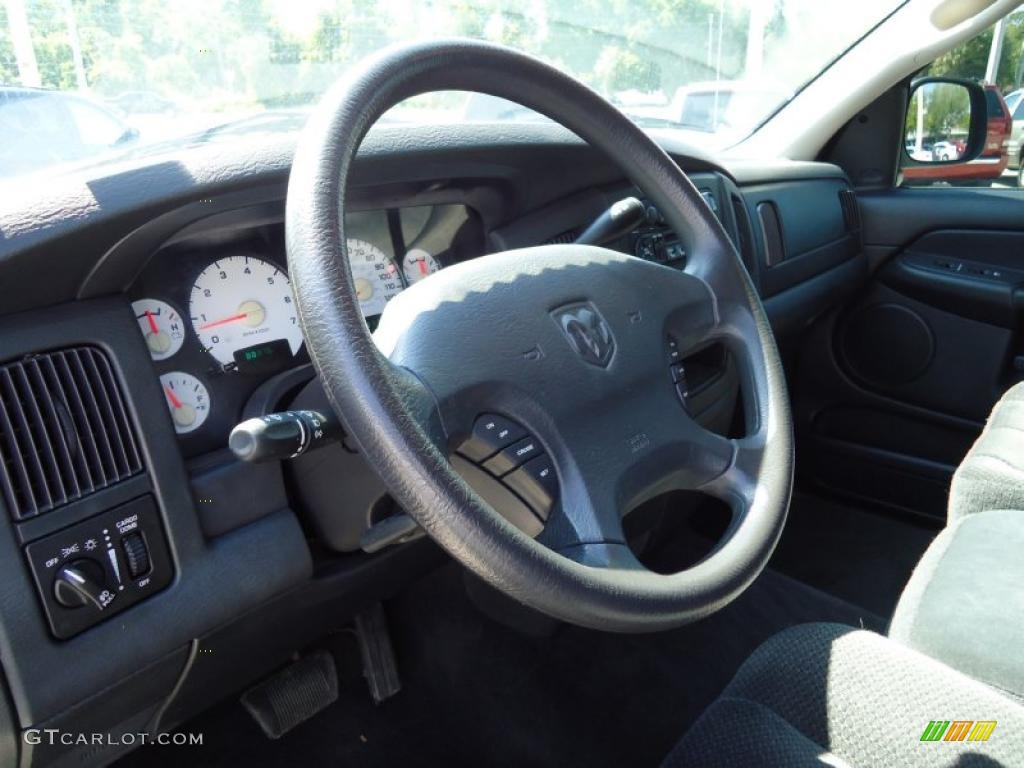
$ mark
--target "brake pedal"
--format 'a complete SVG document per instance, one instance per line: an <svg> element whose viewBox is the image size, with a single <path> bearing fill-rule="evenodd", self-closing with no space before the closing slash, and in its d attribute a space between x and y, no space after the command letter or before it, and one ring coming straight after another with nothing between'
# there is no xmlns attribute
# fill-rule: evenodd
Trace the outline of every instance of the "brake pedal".
<svg viewBox="0 0 1024 768"><path fill-rule="evenodd" d="M357 637L363 664L363 673L369 687L370 693L375 703L379 704L401 691L401 683L385 615L382 604L378 602L365 611L355 615L355 632Z"/></svg>
<svg viewBox="0 0 1024 768"><path fill-rule="evenodd" d="M305 656L266 680L247 690L241 697L241 702L269 739L277 739L298 725L312 717L336 701L338 697L338 681L334 658L329 652L321 650Z"/></svg>

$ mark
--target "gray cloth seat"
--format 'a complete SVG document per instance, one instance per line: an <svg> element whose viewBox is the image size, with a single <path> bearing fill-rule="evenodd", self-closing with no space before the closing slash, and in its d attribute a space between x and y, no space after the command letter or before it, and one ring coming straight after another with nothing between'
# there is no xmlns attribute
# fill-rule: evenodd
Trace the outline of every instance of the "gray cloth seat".
<svg viewBox="0 0 1024 768"><path fill-rule="evenodd" d="M768 640L745 662L724 692L703 714L665 760L665 768L771 766L935 767L1024 766L1024 708L1021 704L931 658L877 634L834 624L810 624L793 627ZM921 741L927 727L934 721L997 721L987 741Z"/></svg>
<svg viewBox="0 0 1024 768"><path fill-rule="evenodd" d="M901 597L889 629L889 637L936 659L974 678L1024 698L1024 513L1016 510L982 512L955 519L934 541L920 561Z"/></svg>
<svg viewBox="0 0 1024 768"><path fill-rule="evenodd" d="M1024 383L1010 388L995 405L982 433L956 471L950 491L948 525L922 557L900 599L888 636L993 686L1024 698L1024 491Z"/></svg>
<svg viewBox="0 0 1024 768"><path fill-rule="evenodd" d="M1024 408L1024 382L1010 389L995 406L984 430L955 473L950 493L949 524L923 556L900 600L890 628L890 638L833 624L811 624L792 628L767 641L744 664L721 696L705 711L665 761L666 768L730 766L958 766L1024 766ZM987 741L922 741L931 722L996 721Z"/></svg>
<svg viewBox="0 0 1024 768"><path fill-rule="evenodd" d="M990 510L1024 510L1024 382L1008 390L995 405L980 436L959 466L951 484L948 511L950 523L969 515Z"/></svg>

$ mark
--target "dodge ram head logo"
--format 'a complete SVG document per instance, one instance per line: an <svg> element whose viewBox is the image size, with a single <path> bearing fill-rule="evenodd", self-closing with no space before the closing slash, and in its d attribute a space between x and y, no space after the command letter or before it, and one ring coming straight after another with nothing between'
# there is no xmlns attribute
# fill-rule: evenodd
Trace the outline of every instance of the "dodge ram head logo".
<svg viewBox="0 0 1024 768"><path fill-rule="evenodd" d="M563 331L573 349L587 362L600 367L607 367L613 356L615 347L610 328L590 301L563 306L553 311L552 315Z"/></svg>

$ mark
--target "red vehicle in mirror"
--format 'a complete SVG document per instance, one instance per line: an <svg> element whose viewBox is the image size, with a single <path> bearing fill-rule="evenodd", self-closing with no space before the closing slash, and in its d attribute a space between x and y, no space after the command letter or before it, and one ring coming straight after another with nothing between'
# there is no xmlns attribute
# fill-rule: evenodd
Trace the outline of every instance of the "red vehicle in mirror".
<svg viewBox="0 0 1024 768"><path fill-rule="evenodd" d="M980 156L966 163L944 162L936 160L929 164L906 166L902 169L904 180L910 182L988 180L1000 178L1008 165L1008 154L1007 147L1012 129L1012 120L1011 113L998 87L992 84L983 84L987 106L987 126L985 144Z"/></svg>

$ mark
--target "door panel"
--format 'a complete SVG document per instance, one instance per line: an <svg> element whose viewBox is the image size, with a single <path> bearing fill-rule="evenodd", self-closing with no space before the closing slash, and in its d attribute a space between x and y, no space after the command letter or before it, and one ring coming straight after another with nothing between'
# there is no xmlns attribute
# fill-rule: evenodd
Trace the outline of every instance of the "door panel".
<svg viewBox="0 0 1024 768"><path fill-rule="evenodd" d="M992 406L1004 390L1024 377L1024 343L1019 332L1024 304L1024 196L1013 191L896 189L860 196L866 248L871 253L873 272L866 288L852 304L835 311L813 328L800 356L794 396L800 445L798 468L802 480L880 503L944 518L950 475L981 429Z"/></svg>

